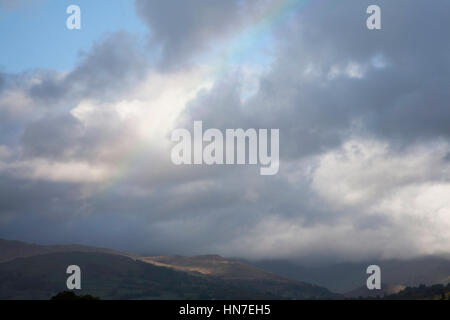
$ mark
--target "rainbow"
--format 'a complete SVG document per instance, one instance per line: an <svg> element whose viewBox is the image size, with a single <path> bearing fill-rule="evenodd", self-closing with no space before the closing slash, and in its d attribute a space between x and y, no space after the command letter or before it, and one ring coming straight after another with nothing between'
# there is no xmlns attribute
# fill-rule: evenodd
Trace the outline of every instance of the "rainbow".
<svg viewBox="0 0 450 320"><path fill-rule="evenodd" d="M225 51L213 65L215 65L214 78L219 78L225 74L230 67L238 65L244 61L251 61L255 54L269 45L272 40L273 34L276 29L284 25L310 3L314 1L311 0L276 0L270 3L270 7L252 24L248 26L230 39L228 41L225 47ZM100 186L99 193L104 194L110 191L128 176L134 167L144 163L145 151L149 146L144 142L140 141L133 148L119 163L117 173L111 178Z"/></svg>
<svg viewBox="0 0 450 320"><path fill-rule="evenodd" d="M313 0L277 0L270 3L264 14L252 24L233 37L227 45L226 54L222 64L223 69L231 65L238 65L243 61L252 61L251 57L255 55L261 49L268 47L273 39L274 31L278 28L283 26L298 13L309 4Z"/></svg>

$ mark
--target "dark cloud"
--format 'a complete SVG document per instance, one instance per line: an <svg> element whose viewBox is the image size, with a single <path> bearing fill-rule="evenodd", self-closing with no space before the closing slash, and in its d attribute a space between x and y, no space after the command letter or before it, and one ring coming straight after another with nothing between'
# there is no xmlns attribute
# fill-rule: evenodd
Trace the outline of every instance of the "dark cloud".
<svg viewBox="0 0 450 320"><path fill-rule="evenodd" d="M231 0L227 1L215 0L203 1L205 0L180 1L136 0L136 12L149 27L152 50L160 49L160 65L162 69L172 69L186 66L191 60L194 54L201 52L217 41L223 36L234 29L243 22L248 4L240 0Z"/></svg>
<svg viewBox="0 0 450 320"><path fill-rule="evenodd" d="M450 28L450 20L445 17L450 5L445 1L437 1L432 8L421 0L413 5L408 1L399 1L394 4L381 1L383 29L379 31L369 31L365 26L365 10L371 1L349 1L329 2L320 6L312 6L299 13L296 19L279 33L279 54L270 72L261 78L258 93L248 101L243 102L239 99L241 87L238 76L219 82L208 92L203 92L187 109L184 118L189 120L202 119L212 127L248 127L281 128L284 156L294 157L300 154L318 153L338 145L357 129L361 129L365 134L374 134L401 144L444 137L448 138L450 133L448 105L450 94L447 85L450 81L450 44L445 40L444 31Z"/></svg>

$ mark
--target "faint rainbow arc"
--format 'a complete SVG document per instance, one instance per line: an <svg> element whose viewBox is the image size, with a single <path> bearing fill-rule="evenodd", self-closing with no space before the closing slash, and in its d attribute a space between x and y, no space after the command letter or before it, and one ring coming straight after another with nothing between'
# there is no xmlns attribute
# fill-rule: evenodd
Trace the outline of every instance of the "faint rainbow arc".
<svg viewBox="0 0 450 320"><path fill-rule="evenodd" d="M285 23L289 18L314 1L312 0L277 0L270 4L270 8L258 19L252 24L246 27L229 41L225 54L216 65L216 77L219 77L226 73L228 66L238 60L240 55L243 55L263 45L263 42L270 38L275 28ZM140 141L122 159L118 165L119 168L114 176L103 183L98 193L107 193L111 190L128 176L134 166L142 157L145 153L145 149L147 146L145 142Z"/></svg>

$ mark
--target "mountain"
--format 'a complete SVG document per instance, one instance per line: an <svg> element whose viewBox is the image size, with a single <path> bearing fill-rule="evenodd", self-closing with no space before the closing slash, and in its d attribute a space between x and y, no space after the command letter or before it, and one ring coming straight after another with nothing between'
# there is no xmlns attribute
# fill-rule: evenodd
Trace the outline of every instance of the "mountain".
<svg viewBox="0 0 450 320"><path fill-rule="evenodd" d="M96 295L102 299L207 299L211 298L220 299L270 299L277 298L277 295L247 288L222 281L199 277L161 267L157 267L150 264L123 256L100 253L76 252L70 253L53 253L18 259L0 264L0 299L48 299L59 292L66 290L66 280L68 276L65 272L67 267L72 264L78 265L81 269L82 290L76 293Z"/></svg>
<svg viewBox="0 0 450 320"><path fill-rule="evenodd" d="M170 256L146 257L137 259L156 266L165 267L174 270L184 272L195 276L211 280L229 283L237 287L242 287L249 288L256 291L267 292L274 294L279 298L288 299L323 298L340 298L340 296L330 292L324 288L304 282L287 279L251 265L236 260L223 258L217 255L205 255L192 257Z"/></svg>
<svg viewBox="0 0 450 320"><path fill-rule="evenodd" d="M413 287L421 285L446 284L450 281L450 259L444 257L428 256L413 259L403 260L386 260L357 263L344 263L318 267L306 267L292 262L279 260L263 261L252 263L256 266L288 278L300 281L304 281L326 287L333 291L353 296L363 293L367 277L366 270L368 266L374 264L380 266L382 283L386 286L388 294L393 293L389 290L397 290L403 287Z"/></svg>
<svg viewBox="0 0 450 320"><path fill-rule="evenodd" d="M26 243L25 242L0 239L0 263L10 261L22 257L28 257L52 253L65 252L93 252L113 254L133 257L137 255L134 255L121 252L110 249L78 245L75 244L71 245L53 245L49 246Z"/></svg>
<svg viewBox="0 0 450 320"><path fill-rule="evenodd" d="M361 263L345 263L319 267L305 267L292 262L280 261L264 261L252 264L215 255L206 255L190 257L176 256L141 256L103 248L75 245L62 245L44 246L16 241L0 240L0 299L48 299L58 293L66 290L66 267L73 264L80 266L82 271L82 290L76 293L84 295L89 294L105 299L316 299L333 299L367 297L383 297L389 299L439 299L450 295L448 287L436 285L440 283L445 284L450 282L450 259L438 257L425 257L407 260L389 260ZM378 264L381 268L382 290L369 291L364 284L368 276L365 271L369 264ZM326 287L343 294L333 294Z"/></svg>
<svg viewBox="0 0 450 320"><path fill-rule="evenodd" d="M236 260L226 259L217 255L203 255L201 256L188 257L176 256L165 256L149 257L139 258L143 261L154 265L167 267L175 270L187 272L194 274L203 275L229 280L252 280L285 281L290 281L286 279L257 267Z"/></svg>
<svg viewBox="0 0 450 320"><path fill-rule="evenodd" d="M2 247L8 249L0 254L4 262L0 263L0 299L47 299L65 290L67 277L66 270L67 266L75 264L81 267L82 290L76 294L89 294L105 299L280 299L340 298L323 287L286 279L244 263L216 256L178 257L144 257L98 248L79 246L40 246L18 242L2 241Z"/></svg>

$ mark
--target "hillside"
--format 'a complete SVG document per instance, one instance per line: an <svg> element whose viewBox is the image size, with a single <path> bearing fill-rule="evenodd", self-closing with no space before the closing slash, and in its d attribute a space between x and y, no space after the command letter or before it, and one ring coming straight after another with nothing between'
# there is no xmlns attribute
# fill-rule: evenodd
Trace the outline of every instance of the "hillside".
<svg viewBox="0 0 450 320"><path fill-rule="evenodd" d="M80 294L90 294L106 299L289 299L334 298L340 297L323 288L306 283L288 280L247 264L217 256L179 257L141 257L111 250L80 246L42 246L11 241L1 241L2 248L7 249L0 254L4 262L0 263L0 299L48 299L59 292L66 290L66 267L73 264L80 266L82 273L82 289Z"/></svg>
<svg viewBox="0 0 450 320"><path fill-rule="evenodd" d="M120 252L108 249L76 245L62 245L44 246L16 241L0 240L0 299L48 299L59 292L66 290L66 267L73 264L80 265L82 272L82 290L78 294L90 294L105 299L318 299L332 299L365 297L369 298L382 297L386 299L440 299L449 295L448 288L435 283L448 284L450 277L450 261L444 258L434 257L427 257L405 261L397 260L377 261L382 270L382 291L369 291L365 286L366 276L365 269L368 263L350 263L314 268L309 268L282 261L267 261L253 265L240 261L221 257L217 255L206 255L190 257L174 256L142 256ZM342 295L332 293L326 287L339 290L346 293Z"/></svg>
<svg viewBox="0 0 450 320"><path fill-rule="evenodd" d="M0 239L0 263L10 261L22 257L28 257L52 253L69 252L92 252L114 254L128 256L133 257L137 255L124 253L110 249L79 245L74 244L70 245L51 245L49 246L34 244L27 243L19 241L15 241Z"/></svg>
<svg viewBox="0 0 450 320"><path fill-rule="evenodd" d="M226 259L217 255L204 255L202 256L187 257L177 256L165 256L149 257L139 258L143 261L154 265L167 267L176 270L197 274L217 277L229 280L259 280L282 281L287 281L286 279L264 270L236 260Z"/></svg>
<svg viewBox="0 0 450 320"><path fill-rule="evenodd" d="M205 278L201 278L135 260L122 256L99 253L83 253L55 253L23 258L0 264L0 299L47 299L59 292L66 290L66 282L67 276L65 271L68 265L75 264L79 265L82 271L82 290L76 293L97 295L103 299L200 299L204 298L227 299L254 298L267 299L276 298L276 295L249 289L218 281L211 281Z"/></svg>

